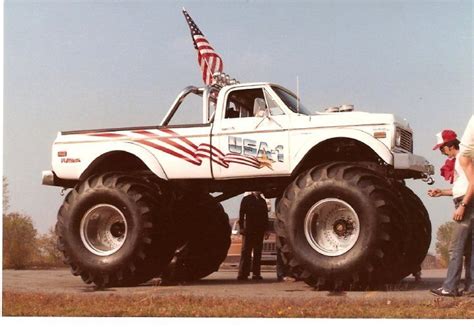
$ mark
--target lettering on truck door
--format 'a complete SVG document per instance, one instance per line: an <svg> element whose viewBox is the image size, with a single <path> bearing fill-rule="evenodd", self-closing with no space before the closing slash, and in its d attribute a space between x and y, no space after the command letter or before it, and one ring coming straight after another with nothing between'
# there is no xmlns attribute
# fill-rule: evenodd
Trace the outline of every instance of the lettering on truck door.
<svg viewBox="0 0 474 327"><path fill-rule="evenodd" d="M224 100L224 112L220 112L215 122L216 126L213 131L213 145L220 150L220 162L212 162L214 178L249 177L272 175L287 175L289 170L288 143L288 133L287 128L289 118L266 89L262 86L251 88L247 87L231 89Z"/></svg>

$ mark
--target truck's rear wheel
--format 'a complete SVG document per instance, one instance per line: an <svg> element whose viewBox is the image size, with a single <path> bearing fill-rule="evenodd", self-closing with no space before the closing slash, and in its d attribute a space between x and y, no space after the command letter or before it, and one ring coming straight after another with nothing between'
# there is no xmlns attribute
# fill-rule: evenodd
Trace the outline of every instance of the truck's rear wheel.
<svg viewBox="0 0 474 327"><path fill-rule="evenodd" d="M58 213L58 220L56 228L59 237L58 246L64 256L64 260L71 268L74 275L80 275L86 283L94 283L100 287L134 285L147 281L160 272L171 260L175 247L167 239L169 231L169 220L157 191L146 184L143 180L118 173L111 173L98 176L92 176L68 193Z"/></svg>
<svg viewBox="0 0 474 327"><path fill-rule="evenodd" d="M205 277L218 270L221 263L225 260L230 244L231 229L228 217L221 204L215 201L212 196L206 194L196 199L199 202L194 206L188 206L190 211L180 211L180 217L174 217L178 228L176 232L185 235L184 243L180 246L171 262L166 269L162 276L162 280L173 282L193 281Z"/></svg>
<svg viewBox="0 0 474 327"><path fill-rule="evenodd" d="M334 163L316 167L302 173L287 188L278 204L277 214L280 233L278 237L287 263L310 285L320 289L352 289L379 285L393 279L402 258L401 242L404 229L404 220L399 209L401 205L396 195L391 189L387 181L370 170L350 163Z"/></svg>
<svg viewBox="0 0 474 327"><path fill-rule="evenodd" d="M431 224L428 213L423 203L417 195L410 189L404 185L399 184L398 188L403 202L406 208L407 219L410 231L409 234L410 238L408 244L407 250L404 257L403 269L401 277L404 277L412 273L416 273L421 268L421 264L426 256L431 242Z"/></svg>

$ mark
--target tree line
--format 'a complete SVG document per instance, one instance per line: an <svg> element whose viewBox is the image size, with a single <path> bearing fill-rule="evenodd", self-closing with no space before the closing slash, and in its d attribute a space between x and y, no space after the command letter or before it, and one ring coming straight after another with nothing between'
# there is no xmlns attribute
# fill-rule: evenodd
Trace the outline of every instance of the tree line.
<svg viewBox="0 0 474 327"><path fill-rule="evenodd" d="M25 214L14 212L9 212L9 201L8 180L3 176L3 269L23 269L35 267L42 268L65 266L62 261L62 254L57 248L57 236L52 226L46 234L39 234L35 228L31 217ZM447 267L449 260L449 254L448 249L452 234L452 228L455 222L447 222L439 227L436 236L436 242L435 247L438 266Z"/></svg>
<svg viewBox="0 0 474 327"><path fill-rule="evenodd" d="M42 268L56 267L65 266L62 262L62 255L56 246L57 237L52 227L46 234L39 234L35 228L31 217L25 214L14 212L9 212L9 196L7 179L3 176L3 269L22 269L35 267Z"/></svg>

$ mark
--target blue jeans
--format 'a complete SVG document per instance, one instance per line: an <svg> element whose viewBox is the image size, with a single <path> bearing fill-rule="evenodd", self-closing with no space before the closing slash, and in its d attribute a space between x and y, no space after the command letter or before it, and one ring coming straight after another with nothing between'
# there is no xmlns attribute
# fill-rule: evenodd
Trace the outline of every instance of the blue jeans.
<svg viewBox="0 0 474 327"><path fill-rule="evenodd" d="M471 283L471 273L470 269L471 259L472 236L470 232L466 241L463 253L464 259L464 265L463 265L465 273L464 290L468 290ZM454 250L457 245L457 241L460 236L459 233L463 233L463 228L457 228L460 226L456 224L452 232L450 245L448 251L450 258L453 254Z"/></svg>
<svg viewBox="0 0 474 327"><path fill-rule="evenodd" d="M447 276L443 284L443 289L450 292L454 292L457 291L459 282L461 277L463 262L463 258L467 241L471 238L472 232L474 228L474 205L473 201L471 201L466 207L462 221L455 221L452 237L453 237L450 247L450 255ZM466 282L471 284L470 288L474 289L470 276L474 276L474 265L472 259L469 265L466 259L466 268L470 267L470 273L466 271ZM461 201L455 201L455 207L457 208ZM472 246L474 244L471 240Z"/></svg>

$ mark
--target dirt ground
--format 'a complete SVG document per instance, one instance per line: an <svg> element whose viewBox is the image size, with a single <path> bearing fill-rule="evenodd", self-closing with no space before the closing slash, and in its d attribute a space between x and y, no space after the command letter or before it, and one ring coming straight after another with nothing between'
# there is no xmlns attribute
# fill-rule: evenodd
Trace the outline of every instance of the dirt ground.
<svg viewBox="0 0 474 327"><path fill-rule="evenodd" d="M424 270L421 282L415 282L414 277L409 277L397 284L373 291L356 291L338 292L316 291L302 282L277 282L274 269L265 269L262 274L264 279L260 281L236 281L237 272L234 266L225 268L199 281L178 285L160 286L157 279L136 287L97 289L91 285L85 285L79 277L74 277L67 269L47 270L3 271L2 314L7 317L15 316L44 317L57 316L66 317L180 317L283 318L386 318L399 319L442 318L461 319L465 322L474 318L474 298L467 297L449 298L440 298L430 295L429 289L441 286L446 270Z"/></svg>
<svg viewBox="0 0 474 327"><path fill-rule="evenodd" d="M87 285L78 277L73 276L68 269L50 270L3 270L3 291L20 292L41 292L67 294L91 294L104 293L122 295L132 294L151 295L180 295L245 298L274 298L279 297L286 298L311 299L317 297L337 296L352 299L374 298L372 299L425 299L430 300L434 297L429 293L429 289L441 286L446 270L427 270L423 271L421 282L415 282L414 277L408 277L398 284L376 291L331 293L326 291L315 291L303 282L277 282L275 272L269 268L262 272L263 281L248 281L242 282L236 280L237 272L231 267L227 267L199 281L186 284L166 286L157 285L157 281L153 280L137 287L113 288L98 291L91 285Z"/></svg>

